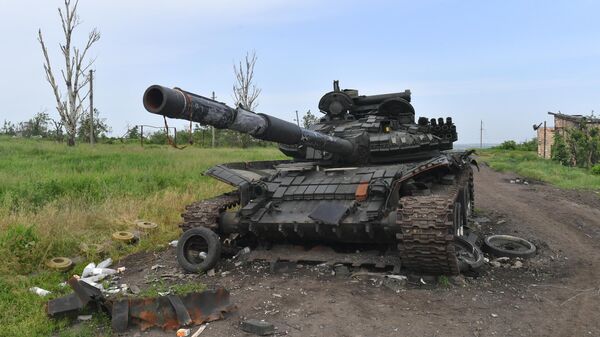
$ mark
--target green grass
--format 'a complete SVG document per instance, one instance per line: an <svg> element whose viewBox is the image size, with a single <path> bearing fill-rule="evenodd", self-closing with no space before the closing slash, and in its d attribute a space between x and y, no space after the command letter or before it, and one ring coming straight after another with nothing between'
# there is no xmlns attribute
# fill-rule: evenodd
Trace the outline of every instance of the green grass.
<svg viewBox="0 0 600 337"><path fill-rule="evenodd" d="M530 179L546 182L561 188L570 189L580 189L600 191L600 176L592 174L591 170L579 168L573 168L564 166L554 161L541 159L537 156L536 152L528 151L514 151L494 149L478 150L480 156L480 160L487 163L493 169L504 172L508 171L513 172Z"/></svg>
<svg viewBox="0 0 600 337"><path fill-rule="evenodd" d="M178 150L166 146L112 145L79 145L74 148L42 140L27 140L0 138L0 254L3 258L0 268L0 336L46 336L55 333L59 336L105 334L96 327L103 325L100 314L93 322L81 324L74 330L68 327L72 323L66 320L51 320L46 317L43 306L47 300L29 292L28 287L37 286L54 292L49 298L60 296L71 291L58 285L72 274L79 273L88 261L99 261L100 255L80 252L80 243L105 245L108 254L115 259L137 251L158 249L179 235L180 214L186 204L227 191L231 187L200 174L208 168L219 163L239 161L265 160L284 157L276 148L214 149L189 148ZM143 219L159 223L159 229L136 245L117 244L110 239L111 233L118 230L133 230L135 219ZM84 260L69 272L60 273L47 270L44 263L48 259L56 256L78 257ZM175 287L177 292L186 290Z"/></svg>
<svg viewBox="0 0 600 337"><path fill-rule="evenodd" d="M160 296L160 293L164 293L168 292L172 294L180 295L184 295L193 292L200 292L206 289L206 287L204 284L196 282L191 282L179 284L169 284L166 282L161 280L161 281L152 284L147 288L134 296L139 298Z"/></svg>

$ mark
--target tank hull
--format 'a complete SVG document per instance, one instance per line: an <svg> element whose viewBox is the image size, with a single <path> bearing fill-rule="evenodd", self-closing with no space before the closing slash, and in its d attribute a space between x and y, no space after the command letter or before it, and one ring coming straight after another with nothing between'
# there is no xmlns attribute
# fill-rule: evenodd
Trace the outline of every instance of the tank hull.
<svg viewBox="0 0 600 337"><path fill-rule="evenodd" d="M472 206L472 172L465 153L441 153L437 156L423 161L390 165L369 165L357 167L322 167L312 162L275 161L223 164L209 169L206 174L238 188L214 207L200 203L188 210L188 217L182 226L184 230L211 222L210 227L222 237L253 238L262 242L302 244L350 244L378 246L383 250L393 250L405 255L403 261L413 269L435 274L456 274L458 269L452 249L454 237L460 235L462 226L466 223L467 205ZM233 206L240 206L233 210L227 210ZM419 262L412 264L408 258Z"/></svg>

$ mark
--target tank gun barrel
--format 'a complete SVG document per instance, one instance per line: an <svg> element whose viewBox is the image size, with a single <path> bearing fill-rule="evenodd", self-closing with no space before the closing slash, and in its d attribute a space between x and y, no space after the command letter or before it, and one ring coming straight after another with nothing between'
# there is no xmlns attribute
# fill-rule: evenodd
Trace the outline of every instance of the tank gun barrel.
<svg viewBox="0 0 600 337"><path fill-rule="evenodd" d="M351 141L337 137L302 128L294 124L266 114L258 114L240 107L232 108L223 103L176 88L173 89L158 85L152 85L144 92L143 101L145 109L150 112L172 118L190 120L205 125L209 125L221 129L228 129L248 134L255 138L290 145L302 144L320 150L341 155L349 156L355 154L355 146Z"/></svg>

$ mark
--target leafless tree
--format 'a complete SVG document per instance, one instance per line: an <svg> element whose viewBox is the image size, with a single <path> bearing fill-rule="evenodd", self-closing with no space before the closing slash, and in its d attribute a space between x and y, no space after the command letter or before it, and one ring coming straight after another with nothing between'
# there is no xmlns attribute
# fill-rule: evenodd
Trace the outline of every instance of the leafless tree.
<svg viewBox="0 0 600 337"><path fill-rule="evenodd" d="M233 93L236 105L240 105L247 110L254 111L258 106L258 98L261 92L261 89L257 88L254 82L254 70L257 59L256 53L254 51L251 54L247 52L244 61L239 61L239 67L234 64L234 72L236 79L233 88ZM250 137L245 134L240 134L239 137L242 147L247 147L250 141Z"/></svg>
<svg viewBox="0 0 600 337"><path fill-rule="evenodd" d="M60 120L51 119L50 121L53 123L54 127L54 136L56 141L62 143L63 141L63 124L62 120L58 119Z"/></svg>
<svg viewBox="0 0 600 337"><path fill-rule="evenodd" d="M86 72L92 65L95 59L87 59L89 49L100 39L100 34L98 30L94 28L88 35L87 43L82 49L72 45L72 39L74 30L81 22L77 13L78 0L76 0L73 4L71 0L64 0L64 9L59 8L58 10L65 39L64 43L59 44L65 63L65 67L60 71L66 90L66 97L61 91L51 66L48 50L43 39L41 28L38 32L38 40L41 46L44 57L44 67L46 78L52 88L57 104L56 108L64 125L67 135L67 144L72 147L75 143L75 140L78 122L82 115L86 113L83 103L89 94L89 90L85 91L85 86L90 82Z"/></svg>

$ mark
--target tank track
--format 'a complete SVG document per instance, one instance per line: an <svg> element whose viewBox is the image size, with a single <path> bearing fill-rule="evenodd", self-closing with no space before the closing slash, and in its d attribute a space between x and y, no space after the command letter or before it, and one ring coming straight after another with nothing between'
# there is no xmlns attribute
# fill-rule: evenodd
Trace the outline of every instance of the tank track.
<svg viewBox="0 0 600 337"><path fill-rule="evenodd" d="M396 224L400 227L401 232L396 235L401 259L404 267L413 271L425 274L437 275L439 274L456 275L460 272L454 244L454 204L459 199L461 190L468 182L468 175L464 173L457 183L444 190L425 196L412 196L402 197L399 202Z"/></svg>
<svg viewBox="0 0 600 337"><path fill-rule="evenodd" d="M218 226L218 219L221 213L226 210L239 204L239 198L238 193L230 192L208 199L198 201L186 206L185 212L181 214L183 221L179 226L184 232L195 227L206 227L212 229L216 229Z"/></svg>

